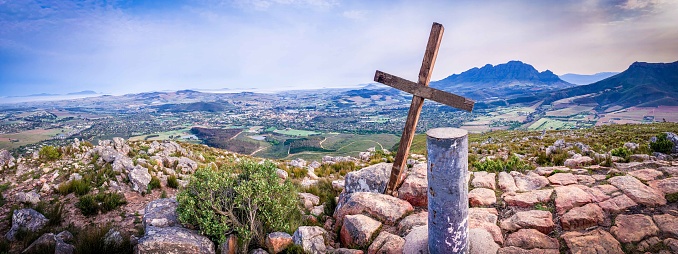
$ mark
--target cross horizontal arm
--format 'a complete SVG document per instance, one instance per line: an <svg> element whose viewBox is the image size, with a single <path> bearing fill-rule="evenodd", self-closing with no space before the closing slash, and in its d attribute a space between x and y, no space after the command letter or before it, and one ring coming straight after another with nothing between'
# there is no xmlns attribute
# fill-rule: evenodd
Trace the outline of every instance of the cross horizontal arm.
<svg viewBox="0 0 678 254"><path fill-rule="evenodd" d="M467 98L440 90L426 86L418 85L417 83L389 74L376 70L374 81L378 82L423 98L432 100L449 106L471 112L475 102Z"/></svg>

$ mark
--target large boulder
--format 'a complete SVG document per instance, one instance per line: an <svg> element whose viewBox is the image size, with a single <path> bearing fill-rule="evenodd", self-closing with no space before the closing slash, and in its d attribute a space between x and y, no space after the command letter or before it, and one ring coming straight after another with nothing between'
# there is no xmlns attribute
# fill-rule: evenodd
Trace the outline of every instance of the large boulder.
<svg viewBox="0 0 678 254"><path fill-rule="evenodd" d="M176 169L181 171L181 172L185 174L194 172L198 168L198 164L194 161L186 157L181 157L178 159L178 163Z"/></svg>
<svg viewBox="0 0 678 254"><path fill-rule="evenodd" d="M492 236L495 242L502 244L504 240L503 237L502 232L499 226L497 226L498 213L495 208L469 208L468 225L470 230L475 228L482 229L489 232Z"/></svg>
<svg viewBox="0 0 678 254"><path fill-rule="evenodd" d="M529 172L528 174L524 175L521 173L514 171L510 173L514 180L517 188L519 192L526 192L543 188L549 184L549 180L545 177L537 174L533 172Z"/></svg>
<svg viewBox="0 0 678 254"><path fill-rule="evenodd" d="M151 180L151 176L147 168L137 165L134 169L129 172L128 177L132 185L132 189L137 192L141 193L146 191Z"/></svg>
<svg viewBox="0 0 678 254"><path fill-rule="evenodd" d="M301 226L294 232L293 238L294 244L301 246L305 252L315 254L323 254L327 252L327 248L326 244L328 239L328 233L323 228L316 226Z"/></svg>
<svg viewBox="0 0 678 254"><path fill-rule="evenodd" d="M494 191L490 189L484 188L475 188L468 193L469 205L473 207L484 206L489 206L495 204L497 201L497 199Z"/></svg>
<svg viewBox="0 0 678 254"><path fill-rule="evenodd" d="M368 249L367 254L379 254L404 253L403 249L405 242L404 238L392 234L385 231L382 231L374 240Z"/></svg>
<svg viewBox="0 0 678 254"><path fill-rule="evenodd" d="M659 215L653 215L653 218L656 224L659 228L661 232L669 236L678 238L678 216L674 216L670 214L661 214Z"/></svg>
<svg viewBox="0 0 678 254"><path fill-rule="evenodd" d="M479 172L474 172L473 177L473 179L471 183L473 187L478 188L485 188L492 189L492 190L496 189L496 182L495 178L496 174L494 173L490 173L483 171L477 171Z"/></svg>
<svg viewBox="0 0 678 254"><path fill-rule="evenodd" d="M521 229L516 232L509 235L506 240L504 246L513 246L525 249L533 249L537 248L542 249L559 249L560 246L557 239L548 236L534 229Z"/></svg>
<svg viewBox="0 0 678 254"><path fill-rule="evenodd" d="M388 225L395 225L397 221L404 217L406 215L414 211L414 209L411 204L406 201L387 195L368 192L357 192L351 194L339 203L335 211L334 216L338 228L346 215L365 214L382 222Z"/></svg>
<svg viewBox="0 0 678 254"><path fill-rule="evenodd" d="M16 193L16 201L22 203L26 203L34 205L38 204L40 201L40 195L38 194L33 190L34 191L26 192L20 192Z"/></svg>
<svg viewBox="0 0 678 254"><path fill-rule="evenodd" d="M383 224L369 217L359 214L356 215L346 215L343 221L343 225L339 235L342 245L351 248L363 248L369 246L374 235L381 227Z"/></svg>
<svg viewBox="0 0 678 254"><path fill-rule="evenodd" d="M159 199L152 201L147 204L145 208L145 212L142 219L143 226L147 227L151 226L160 228L165 227L170 227L179 225L178 219L177 215L176 210L178 206L176 199L172 198L167 198L163 199Z"/></svg>
<svg viewBox="0 0 678 254"><path fill-rule="evenodd" d="M418 207L427 207L428 201L428 197L427 193L428 189L427 170L427 164L418 163L408 170L408 174L398 190L398 198L408 201L412 205Z"/></svg>
<svg viewBox="0 0 678 254"><path fill-rule="evenodd" d="M414 214L412 214L406 217L399 222L398 227L398 233L400 236L404 236L408 234L414 227L426 225L428 224L428 212L425 211Z"/></svg>
<svg viewBox="0 0 678 254"><path fill-rule="evenodd" d="M1 169L6 166L8 167L12 167L15 165L14 160L15 162L15 158L9 152L9 151L3 149L1 150L0 151L0 169Z"/></svg>
<svg viewBox="0 0 678 254"><path fill-rule="evenodd" d="M115 150L125 155L129 153L130 149L129 145L126 144L124 139L119 137L114 137L112 141L113 141L113 146Z"/></svg>
<svg viewBox="0 0 678 254"><path fill-rule="evenodd" d="M500 247L494 240L492 235L487 231L483 229L475 228L469 229L469 237L468 235L469 243L469 254L479 254L492 253L496 253Z"/></svg>
<svg viewBox="0 0 678 254"><path fill-rule="evenodd" d="M572 158L565 160L564 164L566 167L573 168L577 168L589 165L591 165L594 161L591 157L587 156L583 156L579 154L574 154L576 155Z"/></svg>
<svg viewBox="0 0 678 254"><path fill-rule="evenodd" d="M620 242L627 243L637 242L649 236L653 236L658 234L659 230L650 217L642 214L636 214L628 215L620 214L615 219L615 225L611 227L610 231Z"/></svg>
<svg viewBox="0 0 678 254"><path fill-rule="evenodd" d="M14 210L12 217L12 226L10 230L5 234L6 239L10 241L15 241L15 236L18 231L23 230L30 232L36 232L40 230L47 224L49 220L43 215L32 209L28 208L26 209L22 209Z"/></svg>
<svg viewBox="0 0 678 254"><path fill-rule="evenodd" d="M546 204L546 203L550 202L553 189L546 189L542 190L535 190L528 192L521 193L509 192L502 195L502 197L506 203L510 206L515 206L524 208L528 208L533 207L538 203Z"/></svg>
<svg viewBox="0 0 678 254"><path fill-rule="evenodd" d="M555 188L556 196L555 200L556 210L559 215L563 214L573 207L578 207L592 202L595 200L593 196L582 189L575 185L569 185L567 186L560 186Z"/></svg>
<svg viewBox="0 0 678 254"><path fill-rule="evenodd" d="M71 254L75 252L75 247L67 242L61 237L58 236L67 231L65 231L56 236L52 233L46 233L37 239L26 248L22 253L38 253L47 249L54 248L56 254Z"/></svg>
<svg viewBox="0 0 678 254"><path fill-rule="evenodd" d="M146 232L144 237L140 238L134 249L134 253L138 254L147 253L190 253L213 254L215 253L215 248L214 243L204 236L195 231L180 227L169 227L159 228L150 226L146 228Z"/></svg>
<svg viewBox="0 0 678 254"><path fill-rule="evenodd" d="M412 229L412 230L408 235L404 237L405 242L403 248L403 253L408 253L427 254L429 253L428 248L428 226L420 226Z"/></svg>
<svg viewBox="0 0 678 254"><path fill-rule="evenodd" d="M627 196L623 194L617 196L599 203L598 205L605 211L613 214L620 213L631 207L638 206L635 202Z"/></svg>
<svg viewBox="0 0 678 254"><path fill-rule="evenodd" d="M666 179L656 180L648 182L648 185L664 194L673 194L678 193L678 177L671 177Z"/></svg>
<svg viewBox="0 0 678 254"><path fill-rule="evenodd" d="M282 232L274 232L267 235L265 240L265 244L267 248L269 253L275 254L279 253L283 251L287 248L294 243L292 236L286 233Z"/></svg>
<svg viewBox="0 0 678 254"><path fill-rule="evenodd" d="M345 181L344 192L347 194L358 192L364 192L383 193L389 180L389 178L393 164L391 163L379 163L353 172L349 172L345 177Z"/></svg>
<svg viewBox="0 0 678 254"><path fill-rule="evenodd" d="M581 207L576 207L572 209L563 215L561 219L561 223L564 230L577 230L584 229L602 224L605 218L603 211L598 205L591 203Z"/></svg>
<svg viewBox="0 0 678 254"><path fill-rule="evenodd" d="M134 168L134 164L131 158L128 157L124 155L123 155L116 157L112 165L112 169L117 172L126 172L133 169Z"/></svg>
<svg viewBox="0 0 678 254"><path fill-rule="evenodd" d="M664 196L661 192L643 184L641 181L631 176L616 176L609 179L610 183L619 189L636 203L652 207L665 205L667 201Z"/></svg>
<svg viewBox="0 0 678 254"><path fill-rule="evenodd" d="M500 172L498 175L498 184L502 191L509 193L518 191L518 189L515 183L515 181L511 175L505 172Z"/></svg>

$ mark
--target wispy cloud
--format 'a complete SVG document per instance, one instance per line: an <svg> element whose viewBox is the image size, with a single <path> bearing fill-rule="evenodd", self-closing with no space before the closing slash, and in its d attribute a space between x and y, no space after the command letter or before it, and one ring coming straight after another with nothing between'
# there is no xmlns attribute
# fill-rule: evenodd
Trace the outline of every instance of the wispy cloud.
<svg viewBox="0 0 678 254"><path fill-rule="evenodd" d="M678 3L674 1L639 2L599 0L559 1L453 1L344 1L322 0L189 0L167 1L161 7L142 5L143 2L0 0L0 95L86 90L115 93L185 88L312 87L345 86L371 82L374 70L379 69L412 79L416 78L431 24L435 21L444 24L446 29L433 80L489 63L496 64L516 59L527 62L542 70L549 69L557 73L590 73L602 71L620 71L634 61L666 62L678 60Z"/></svg>

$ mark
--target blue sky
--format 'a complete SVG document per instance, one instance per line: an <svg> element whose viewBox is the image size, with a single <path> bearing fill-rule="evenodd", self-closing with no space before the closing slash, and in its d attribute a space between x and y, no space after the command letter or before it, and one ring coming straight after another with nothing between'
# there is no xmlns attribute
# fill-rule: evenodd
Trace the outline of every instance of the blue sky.
<svg viewBox="0 0 678 254"><path fill-rule="evenodd" d="M634 61L657 62L678 61L678 0L473 1L378 1L306 0L227 0L101 1L97 0L71 1L0 0L0 97L44 93L65 93L86 90L115 94L184 89L305 88L340 87L371 83L376 68L412 80L416 79L431 24L434 20L446 26L433 78L437 80L473 67L519 60L529 63L541 71L549 69L558 74L572 73L589 74L605 71L622 71Z"/></svg>

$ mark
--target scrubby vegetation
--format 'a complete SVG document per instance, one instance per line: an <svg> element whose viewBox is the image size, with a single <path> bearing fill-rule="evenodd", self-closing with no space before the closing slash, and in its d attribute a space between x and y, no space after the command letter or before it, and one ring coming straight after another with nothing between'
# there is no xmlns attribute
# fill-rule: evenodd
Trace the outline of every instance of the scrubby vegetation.
<svg viewBox="0 0 678 254"><path fill-rule="evenodd" d="M90 184L86 181L81 179L75 180L76 179L69 181L58 186L58 192L63 195L74 193L79 196L86 195L84 194L90 193L89 192L91 188Z"/></svg>
<svg viewBox="0 0 678 254"><path fill-rule="evenodd" d="M76 234L75 253L88 254L96 254L109 253L113 254L132 253L133 249L128 237L122 237L123 241L118 243L114 242L106 242L105 237L111 228L111 226L91 226L81 230Z"/></svg>
<svg viewBox="0 0 678 254"><path fill-rule="evenodd" d="M126 201L123 194L118 193L99 193L95 195L90 194L86 195L80 197L78 202L76 203L76 207L79 208L83 215L89 216L90 215L96 215L100 211L104 213L111 211L120 206L126 203Z"/></svg>
<svg viewBox="0 0 678 254"><path fill-rule="evenodd" d="M39 156L42 160L51 161L58 159L62 156L61 155L59 151L56 147L49 145L42 147L39 152Z"/></svg>
<svg viewBox="0 0 678 254"><path fill-rule="evenodd" d="M174 188L174 189L178 188L179 184L176 176L174 175L170 175L167 179L167 186L170 188Z"/></svg>
<svg viewBox="0 0 678 254"><path fill-rule="evenodd" d="M344 162L340 162L332 164L322 164L319 168L315 169L315 174L320 177L326 177L332 175L336 175L345 176L349 172L355 171L360 168L352 161L346 161Z"/></svg>
<svg viewBox="0 0 678 254"><path fill-rule="evenodd" d="M281 183L275 172L276 166L268 161L262 164L246 160L235 165L218 168L205 167L199 169L194 173L188 186L176 195L179 206L177 210L181 222L197 227L201 233L209 237L216 242L223 243L229 233L236 233L238 237L242 250L245 254L251 242L256 246L264 246L263 241L266 233L276 231L293 232L298 226L298 222L289 219L299 213L298 208L297 192L292 184L288 181Z"/></svg>
<svg viewBox="0 0 678 254"><path fill-rule="evenodd" d="M672 148L673 148L673 144L668 138L666 133L661 133L659 134L658 134L655 142L651 142L650 145L651 149L655 152L658 152L666 154L670 153Z"/></svg>
<svg viewBox="0 0 678 254"><path fill-rule="evenodd" d="M506 172L515 171L524 172L528 170L534 169L534 166L515 155L511 155L507 160L495 159L486 159L482 161L472 163L472 168L478 171L497 172Z"/></svg>

